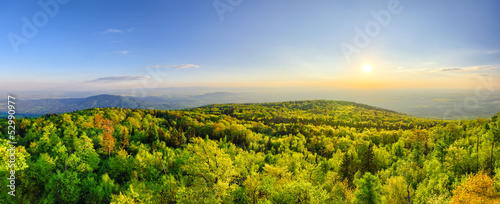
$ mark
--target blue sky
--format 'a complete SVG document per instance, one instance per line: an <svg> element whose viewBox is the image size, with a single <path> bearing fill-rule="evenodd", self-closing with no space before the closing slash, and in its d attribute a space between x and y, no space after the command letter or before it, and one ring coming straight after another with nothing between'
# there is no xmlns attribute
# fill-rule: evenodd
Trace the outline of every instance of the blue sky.
<svg viewBox="0 0 500 204"><path fill-rule="evenodd" d="M57 3L58 9L50 15L37 1L21 0L10 1L0 7L1 24L0 29L0 56L1 90L90 90L131 88L144 85L152 88L201 86L224 87L286 87L293 86L347 88L460 88L473 89L482 84L493 86L500 83L500 2L494 0L486 1L427 1L419 0L349 1L231 0L170 0L132 1L128 0L86 1L39 1ZM367 36L363 46L355 46L357 29ZM342 49L343 45L354 46L358 50L347 59ZM24 18L38 30L24 35L22 30L26 25ZM384 26L371 13L390 13L390 19L382 18ZM363 72L362 67L368 64L374 68L371 72ZM52 3L48 10L55 10ZM367 25L375 26L367 30Z"/></svg>

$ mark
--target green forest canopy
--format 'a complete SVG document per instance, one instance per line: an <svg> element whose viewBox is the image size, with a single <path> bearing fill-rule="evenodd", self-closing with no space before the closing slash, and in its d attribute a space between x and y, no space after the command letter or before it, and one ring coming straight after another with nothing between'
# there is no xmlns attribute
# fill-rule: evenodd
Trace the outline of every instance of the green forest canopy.
<svg viewBox="0 0 500 204"><path fill-rule="evenodd" d="M16 120L17 139L16 156L16 197L8 195L8 160L7 119L0 119L0 151L3 156L0 171L2 179L0 200L9 203L239 203L408 203L408 198L413 203L500 203L500 122L498 113L490 119L459 121L448 121L424 119L352 102L316 100L255 104L222 104L175 111L108 108L95 108L69 113Z"/></svg>

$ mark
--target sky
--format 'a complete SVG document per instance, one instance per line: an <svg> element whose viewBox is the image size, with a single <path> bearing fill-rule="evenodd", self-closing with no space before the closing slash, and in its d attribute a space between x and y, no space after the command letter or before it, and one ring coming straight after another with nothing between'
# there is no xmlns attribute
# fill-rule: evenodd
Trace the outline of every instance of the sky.
<svg viewBox="0 0 500 204"><path fill-rule="evenodd" d="M126 89L206 86L211 87L307 87L367 89L406 88L451 89L475 89L479 88L498 89L500 80L500 2L495 0L473 1L444 0L440 1L408 0L352 1L244 0L168 0L133 1L129 0L84 1L69 0L12 0L4 2L0 9L0 91L80 90ZM371 71L363 71L364 66L372 67Z"/></svg>

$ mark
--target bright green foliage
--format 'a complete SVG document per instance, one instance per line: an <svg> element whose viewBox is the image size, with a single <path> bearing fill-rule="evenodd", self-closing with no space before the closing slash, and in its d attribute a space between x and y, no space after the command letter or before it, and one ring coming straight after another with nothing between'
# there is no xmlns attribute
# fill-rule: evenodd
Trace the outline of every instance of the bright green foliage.
<svg viewBox="0 0 500 204"><path fill-rule="evenodd" d="M383 190L387 203L401 204L408 203L408 199L413 197L413 189L409 187L409 185L402 176L396 176L388 179L386 183L383 187Z"/></svg>
<svg viewBox="0 0 500 204"><path fill-rule="evenodd" d="M191 198L200 201L205 200L211 200L215 202L221 202L223 198L227 197L236 186L230 184L236 178L237 174L233 165L233 162L228 154L223 150L218 147L217 143L211 140L204 140L200 138L194 138L191 145L190 143L186 149L191 154L190 158L186 161L186 165L183 166L183 170L188 174L195 178L194 185L198 186L202 193L200 197Z"/></svg>
<svg viewBox="0 0 500 204"><path fill-rule="evenodd" d="M116 181L120 184L123 184L130 180L132 176L132 171L134 168L133 162L134 162L133 158L131 158L127 151L123 150L122 150L117 153L115 157L112 157L107 160L107 171L110 177L111 178Z"/></svg>
<svg viewBox="0 0 500 204"><path fill-rule="evenodd" d="M381 187L378 177L368 172L362 177L362 178L355 181L357 189L356 188L355 197L355 203L366 204L377 204L382 202Z"/></svg>
<svg viewBox="0 0 500 204"><path fill-rule="evenodd" d="M13 150L13 146L8 144L8 140L0 138L0 155L3 155L0 159L0 176L1 180L0 185L1 185L0 189L4 192L0 194L0 200L7 202L17 203L23 199L14 197L8 194L8 192L14 192L17 196L19 191L28 191L31 189L24 187L17 187L16 189L12 189L6 185L11 185L11 180L8 180L14 175L16 184L18 185L21 179L28 180L28 176L26 172L30 167L29 160L30 162L30 156L25 149L24 146L20 146L14 147L15 152L12 156ZM15 157L15 164L10 161L10 157ZM15 171L13 175L11 171Z"/></svg>
<svg viewBox="0 0 500 204"><path fill-rule="evenodd" d="M16 173L16 198L5 193L0 196L0 202L11 203L408 203L408 199L413 203L447 203L453 200L460 202L469 195L483 197L483 191L475 191L474 187L488 184L488 195L498 195L500 191L500 147L498 114L490 120L445 121L417 118L382 109L349 102L317 100L258 104L224 104L177 111L143 110L112 108L95 108L71 113L19 119L17 124ZM1 158L0 177L8 178L7 121L0 118L0 150ZM484 172L478 182L465 181L480 172ZM0 190L7 193L6 180L2 179Z"/></svg>
<svg viewBox="0 0 500 204"><path fill-rule="evenodd" d="M126 191L125 190L123 194L121 191L119 195L112 195L112 199L111 203L121 204L124 203L153 203L153 192L148 187L145 182L141 182L136 180L133 180Z"/></svg>
<svg viewBox="0 0 500 204"><path fill-rule="evenodd" d="M57 202L66 203L76 203L80 200L81 194L81 183L79 178L77 172L72 171L68 171L62 172L57 171L49 180L45 186L45 190L48 194L47 196L47 200L53 200Z"/></svg>
<svg viewBox="0 0 500 204"><path fill-rule="evenodd" d="M275 192L273 196L271 196L271 200L275 203L285 203L289 204L300 203L310 203L319 204L324 203L328 200L328 196L326 191L316 186L314 186L310 183L306 181L302 181L298 180L285 184L284 188L279 191Z"/></svg>
<svg viewBox="0 0 500 204"><path fill-rule="evenodd" d="M92 172L99 167L100 159L93 146L92 140L83 133L81 137L76 141L75 148L75 152L69 156L67 161L67 165L73 168L79 172Z"/></svg>
<svg viewBox="0 0 500 204"><path fill-rule="evenodd" d="M97 198L99 198L99 202L102 203L108 203L110 200L111 195L116 192L118 186L114 184L114 181L107 175L109 174L103 174L103 175L99 184L96 189L97 193Z"/></svg>

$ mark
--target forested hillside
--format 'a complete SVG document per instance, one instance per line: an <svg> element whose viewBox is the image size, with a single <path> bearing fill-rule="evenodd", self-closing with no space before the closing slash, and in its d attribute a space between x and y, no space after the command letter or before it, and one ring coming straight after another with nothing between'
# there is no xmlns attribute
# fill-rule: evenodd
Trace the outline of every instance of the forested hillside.
<svg viewBox="0 0 500 204"><path fill-rule="evenodd" d="M408 203L408 199L413 203L500 203L500 122L498 113L491 118L466 121L445 121L417 118L387 110L351 102L318 100L256 104L222 104L184 110L159 110L108 108L94 108L76 112L32 118L22 118L15 121L17 134L16 155L16 197L7 194L10 173L7 167L9 156L7 119L0 119L0 127L2 163L0 167L1 187L0 203L240 203Z"/></svg>

